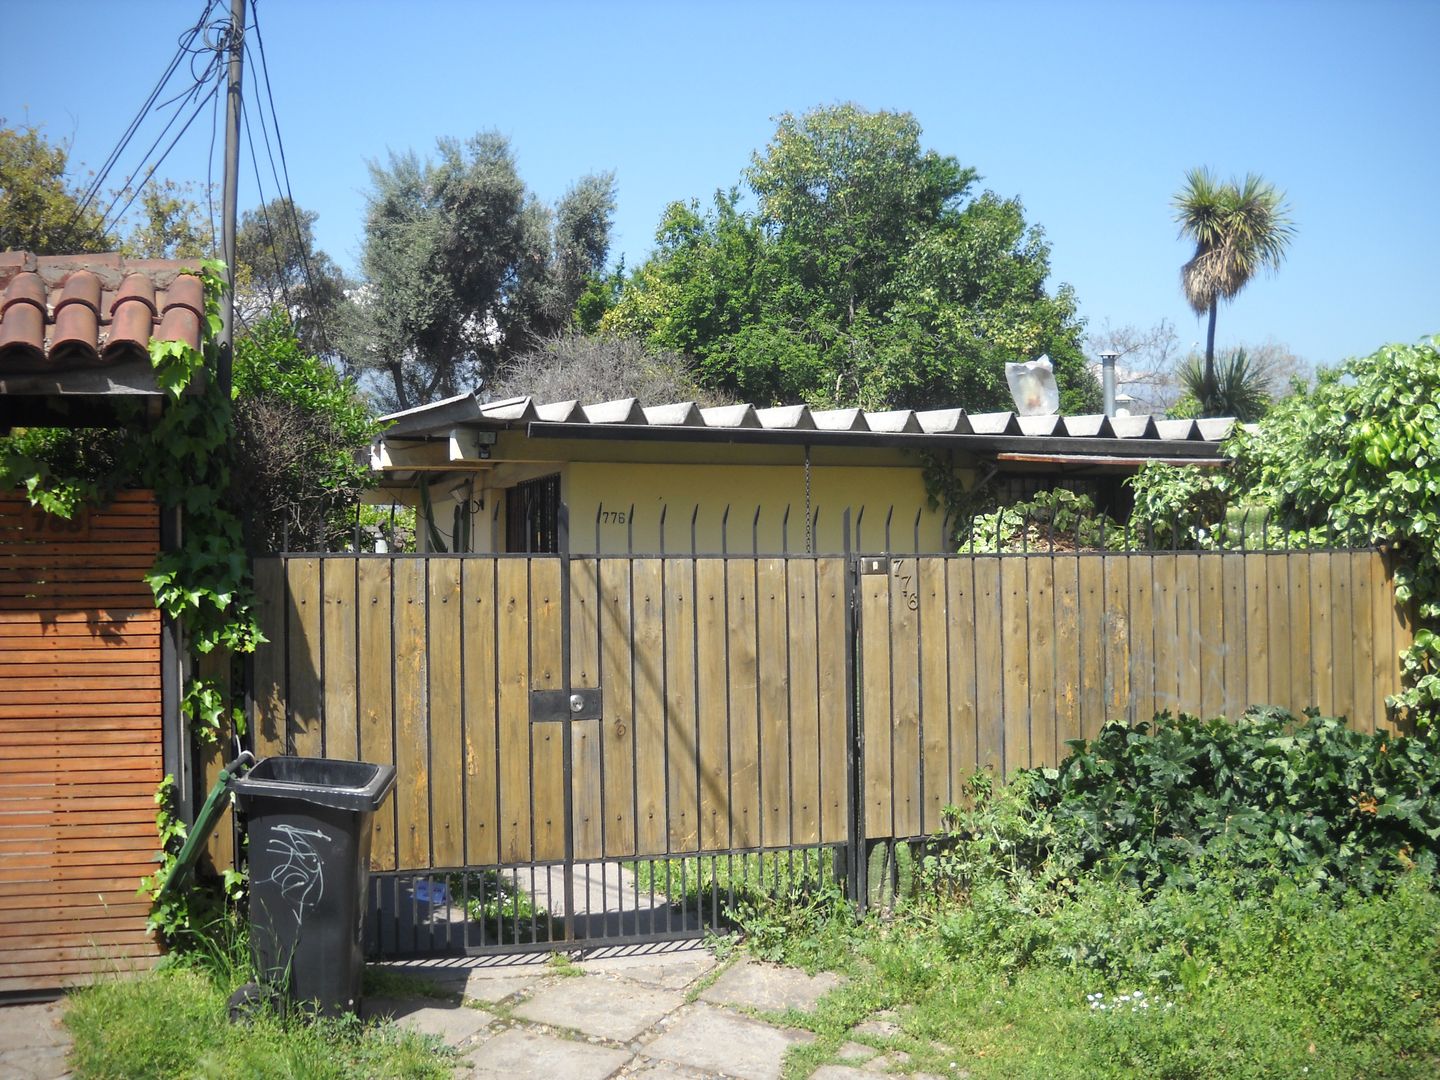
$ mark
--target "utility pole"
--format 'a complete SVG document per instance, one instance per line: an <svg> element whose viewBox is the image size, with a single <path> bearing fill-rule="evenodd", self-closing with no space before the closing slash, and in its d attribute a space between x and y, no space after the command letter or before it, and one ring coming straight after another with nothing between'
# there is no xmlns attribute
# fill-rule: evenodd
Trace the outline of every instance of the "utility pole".
<svg viewBox="0 0 1440 1080"><path fill-rule="evenodd" d="M236 256L237 201L240 127L241 121L244 31L246 0L231 0L230 28L228 37L229 59L228 64L226 134L222 205L222 257L226 265L226 290L221 302L221 316L222 322L217 375L221 389L228 396L231 390L234 322L234 293Z"/></svg>

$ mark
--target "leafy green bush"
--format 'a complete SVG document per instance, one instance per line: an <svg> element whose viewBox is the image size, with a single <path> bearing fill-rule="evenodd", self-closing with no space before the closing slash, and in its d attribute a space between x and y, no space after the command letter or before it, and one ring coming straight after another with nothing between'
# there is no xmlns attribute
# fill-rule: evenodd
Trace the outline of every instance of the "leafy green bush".
<svg viewBox="0 0 1440 1080"><path fill-rule="evenodd" d="M1310 714L1300 720L1279 709L1253 709L1234 722L1161 714L1152 723L1107 725L1093 742L1080 742L1059 768L1034 780L1029 794L1054 815L1057 831L1078 848L1082 866L1148 889L1166 882L1192 883L1205 860L1223 856L1230 864L1293 879L1309 888L1356 888L1367 892L1385 886L1395 874L1418 866L1433 870L1440 845L1440 762L1434 734L1411 737L1357 732L1336 719Z"/></svg>

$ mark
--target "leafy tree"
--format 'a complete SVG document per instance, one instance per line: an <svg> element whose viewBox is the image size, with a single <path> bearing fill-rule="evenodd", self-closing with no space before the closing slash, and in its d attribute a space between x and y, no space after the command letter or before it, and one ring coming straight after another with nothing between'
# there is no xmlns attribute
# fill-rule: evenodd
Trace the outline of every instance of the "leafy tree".
<svg viewBox="0 0 1440 1080"><path fill-rule="evenodd" d="M372 189L367 212L362 281L346 332L346 351L361 365L389 378L385 403L406 408L465 390L492 376L504 359L569 324L578 298L604 264L614 203L613 176L606 174L582 178L553 209L542 205L521 181L508 141L497 133L483 133L464 141L440 139L435 159L423 161L413 153L391 154L387 165L371 164Z"/></svg>
<svg viewBox="0 0 1440 1080"><path fill-rule="evenodd" d="M113 250L115 236L103 229L100 215L92 209L80 210L81 195L68 180L68 146L51 144L35 126L8 127L0 117L0 249L28 251L37 254L66 254L82 251Z"/></svg>
<svg viewBox="0 0 1440 1080"><path fill-rule="evenodd" d="M759 403L802 400L816 405L1009 407L1003 364L1047 352L1057 366L1064 407L1073 411L1098 407L1099 387L1084 368L1073 293L1064 285L1052 295L1045 290L1049 250L1039 229L1026 225L1019 201L971 192L977 174L946 155L922 148L914 116L842 105L779 118L775 135L744 175L758 209L743 210L739 188L717 194L708 210L696 202L670 204L657 231L657 250L628 280L618 303L602 320L605 330L643 335L653 346L692 355L705 385Z"/></svg>
<svg viewBox="0 0 1440 1080"><path fill-rule="evenodd" d="M1219 301L1233 299L1261 269L1278 270L1295 230L1282 192L1256 174L1248 174L1243 181L1220 182L1206 167L1189 170L1185 184L1172 201L1181 236L1195 242L1194 253L1181 269L1182 289L1196 314L1208 314L1205 366L1206 401L1213 393L1216 382L1214 362L1216 319Z"/></svg>
<svg viewBox="0 0 1440 1080"><path fill-rule="evenodd" d="M283 196L243 213L236 232L236 305L238 322L247 326L264 320L277 310L286 312L302 351L317 355L333 355L340 337L340 318L349 282L330 257L316 247L313 230L317 214L294 205Z"/></svg>
<svg viewBox="0 0 1440 1080"><path fill-rule="evenodd" d="M209 256L214 246L214 237L208 219L201 211L195 185L167 180L152 180L140 193L138 200L140 219L130 230L121 244L121 250L130 257L164 259L195 259Z"/></svg>
<svg viewBox="0 0 1440 1080"><path fill-rule="evenodd" d="M255 324L236 340L234 368L234 451L229 498L240 518L247 545L253 550L277 550L286 539L292 549L325 550L346 535L355 520L355 507L371 479L365 452L379 430L354 385L302 347L285 314L278 311Z"/></svg>

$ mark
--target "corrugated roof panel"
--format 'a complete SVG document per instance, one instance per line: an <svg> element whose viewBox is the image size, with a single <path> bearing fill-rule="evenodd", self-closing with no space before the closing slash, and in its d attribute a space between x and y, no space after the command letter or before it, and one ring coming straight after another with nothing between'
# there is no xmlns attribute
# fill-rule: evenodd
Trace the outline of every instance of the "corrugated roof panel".
<svg viewBox="0 0 1440 1080"><path fill-rule="evenodd" d="M1101 414L1067 417L1062 417L1063 426L1065 434L1072 437L1097 437L1106 438L1113 437L1113 433L1105 415Z"/></svg>
<svg viewBox="0 0 1440 1080"><path fill-rule="evenodd" d="M756 416L762 427L770 429L814 430L816 426L808 408L804 404L756 409Z"/></svg>
<svg viewBox="0 0 1440 1080"><path fill-rule="evenodd" d="M922 431L931 434L970 434L971 430L965 410L960 408L918 411L916 417Z"/></svg>
<svg viewBox="0 0 1440 1080"><path fill-rule="evenodd" d="M1040 416L1018 416L1017 420L1022 434L1031 437L1048 437L1058 434L1065 434L1059 417L1053 414Z"/></svg>
<svg viewBox="0 0 1440 1080"><path fill-rule="evenodd" d="M865 413L865 419L869 429L876 432L893 433L919 433L921 429L913 409L897 410Z"/></svg>
<svg viewBox="0 0 1440 1080"><path fill-rule="evenodd" d="M645 424L646 420L636 398L630 397L583 406L582 411L586 421L593 424Z"/></svg>
<svg viewBox="0 0 1440 1080"><path fill-rule="evenodd" d="M1110 425L1115 436L1122 439L1137 438L1158 438L1153 418L1147 414L1137 416L1115 416L1110 418Z"/></svg>
<svg viewBox="0 0 1440 1080"><path fill-rule="evenodd" d="M1167 441L1186 441L1200 437L1193 419L1184 418L1182 419L1160 419L1156 421L1156 430L1159 437Z"/></svg>
<svg viewBox="0 0 1440 1080"><path fill-rule="evenodd" d="M508 398L481 404L479 408L480 413L485 419L523 422L539 418L531 397Z"/></svg>
<svg viewBox="0 0 1440 1080"><path fill-rule="evenodd" d="M1196 426L1201 438L1209 442L1219 442L1230 436L1236 421L1232 418L1202 418L1196 420Z"/></svg>
<svg viewBox="0 0 1440 1080"><path fill-rule="evenodd" d="M537 418L542 421L559 423L578 422L584 422L584 417L580 410L580 404L577 399L568 400L544 404L536 407Z"/></svg>
<svg viewBox="0 0 1440 1080"><path fill-rule="evenodd" d="M857 408L811 411L811 417L818 430L835 431L861 431L868 430L862 411Z"/></svg>
<svg viewBox="0 0 1440 1080"><path fill-rule="evenodd" d="M973 432L978 435L995 435L1020 434L1021 430L1013 412L1006 412L969 414L968 418Z"/></svg>
<svg viewBox="0 0 1440 1080"><path fill-rule="evenodd" d="M653 426L704 426L704 421L694 401L645 407L643 411L646 422Z"/></svg>
<svg viewBox="0 0 1440 1080"><path fill-rule="evenodd" d="M761 426L753 406L747 403L713 407L700 410L706 425L712 428L757 428Z"/></svg>

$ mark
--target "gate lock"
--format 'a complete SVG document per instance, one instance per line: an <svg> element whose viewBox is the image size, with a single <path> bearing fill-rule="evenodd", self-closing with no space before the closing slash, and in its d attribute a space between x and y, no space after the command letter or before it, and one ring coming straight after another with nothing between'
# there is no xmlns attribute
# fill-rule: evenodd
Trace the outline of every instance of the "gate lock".
<svg viewBox="0 0 1440 1080"><path fill-rule="evenodd" d="M601 688L590 688L563 690L535 690L530 692L530 719L532 723L578 720L599 720L602 714L602 701Z"/></svg>

